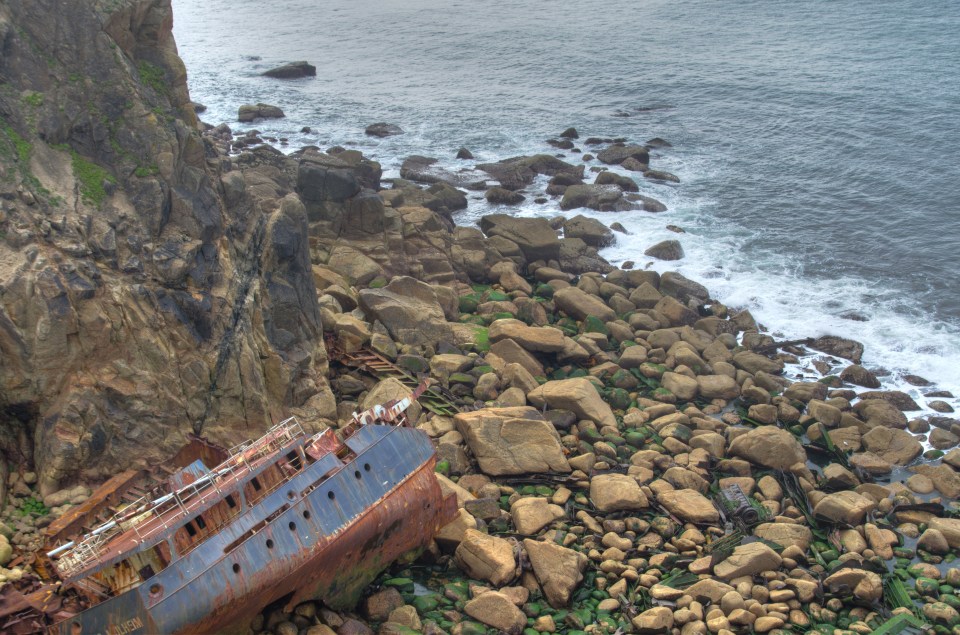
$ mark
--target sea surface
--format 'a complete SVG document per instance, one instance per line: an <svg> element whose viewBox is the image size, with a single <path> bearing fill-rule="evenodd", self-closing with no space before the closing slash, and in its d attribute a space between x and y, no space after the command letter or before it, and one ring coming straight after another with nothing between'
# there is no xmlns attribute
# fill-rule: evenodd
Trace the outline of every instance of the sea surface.
<svg viewBox="0 0 960 635"><path fill-rule="evenodd" d="M353 145L384 164L386 176L397 176L400 162L411 153L432 156L454 170L471 164L453 159L458 147L469 147L479 162L554 150L543 142L574 125L582 136L621 137L638 142L661 136L674 146L652 155L651 166L678 174L680 184L656 184L637 176L642 192L666 202L668 213L559 211L557 200L538 206L532 196L513 213L545 216L587 214L609 224L617 220L632 232L602 254L615 265L628 260L663 271L675 269L704 283L718 299L732 307L746 307L778 338L833 334L854 338L866 344L865 365L885 373L885 386L904 388L920 400L925 391L903 383L903 374L921 375L960 396L960 27L960 2L928 0L810 0L802 3L777 0L611 0L601 3L524 0L469 2L457 0L276 0L267 4L250 0L174 1L175 37L187 67L192 98L208 107L201 119L284 138L290 151L304 145ZM281 106L287 118L244 126L235 123L238 105L258 102ZM259 77L262 71L296 59L316 65L316 78L282 81ZM679 238L687 255L676 263L653 262L642 251L665 238ZM363 135L366 125L382 121L401 125L406 134L380 140ZM456 219L466 225L494 209L473 192L470 208ZM677 236L665 226L677 225L686 232ZM579 163L581 155L567 152L566 160Z"/></svg>

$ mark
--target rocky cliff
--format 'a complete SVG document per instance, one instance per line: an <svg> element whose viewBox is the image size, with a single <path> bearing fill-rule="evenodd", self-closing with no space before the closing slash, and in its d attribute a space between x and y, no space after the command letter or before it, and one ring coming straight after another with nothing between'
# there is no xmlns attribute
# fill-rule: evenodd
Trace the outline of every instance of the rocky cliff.
<svg viewBox="0 0 960 635"><path fill-rule="evenodd" d="M101 0L64 3L51 0L14 0L0 4L0 429L5 458L38 471L43 493L78 479L101 479L126 466L137 466L170 455L191 431L225 442L248 436L297 407L308 407L316 418L335 416L333 397L326 380L326 361L307 237L307 209L298 197L252 184L200 134L173 37L170 0Z"/></svg>

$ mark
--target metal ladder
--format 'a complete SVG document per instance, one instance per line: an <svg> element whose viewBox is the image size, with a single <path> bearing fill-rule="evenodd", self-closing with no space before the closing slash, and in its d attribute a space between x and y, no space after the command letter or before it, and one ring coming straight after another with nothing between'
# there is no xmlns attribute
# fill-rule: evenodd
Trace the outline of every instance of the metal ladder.
<svg viewBox="0 0 960 635"><path fill-rule="evenodd" d="M420 384L419 380L374 351L365 348L349 353L328 345L328 356L345 365L358 368L380 379L392 378L398 380L412 391ZM455 404L453 395L436 383L430 387L419 397L419 403L426 409L435 414L445 416L453 416L461 412L461 408Z"/></svg>

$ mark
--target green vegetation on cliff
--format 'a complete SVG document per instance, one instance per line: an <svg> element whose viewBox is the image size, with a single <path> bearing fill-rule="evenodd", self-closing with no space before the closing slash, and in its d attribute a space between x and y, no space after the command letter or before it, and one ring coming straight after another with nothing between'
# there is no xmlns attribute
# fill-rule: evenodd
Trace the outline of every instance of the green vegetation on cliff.
<svg viewBox="0 0 960 635"><path fill-rule="evenodd" d="M115 178L103 168L83 158L75 151L71 150L73 173L80 185L81 196L85 202L99 205L107 195L103 182L116 183Z"/></svg>

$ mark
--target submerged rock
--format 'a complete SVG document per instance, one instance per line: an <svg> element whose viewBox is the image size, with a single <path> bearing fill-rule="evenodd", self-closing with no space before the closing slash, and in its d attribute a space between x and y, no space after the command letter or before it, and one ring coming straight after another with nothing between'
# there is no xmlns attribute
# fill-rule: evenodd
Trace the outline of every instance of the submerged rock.
<svg viewBox="0 0 960 635"><path fill-rule="evenodd" d="M273 78L288 79L316 76L316 67L305 61L295 61L266 71L261 75Z"/></svg>

